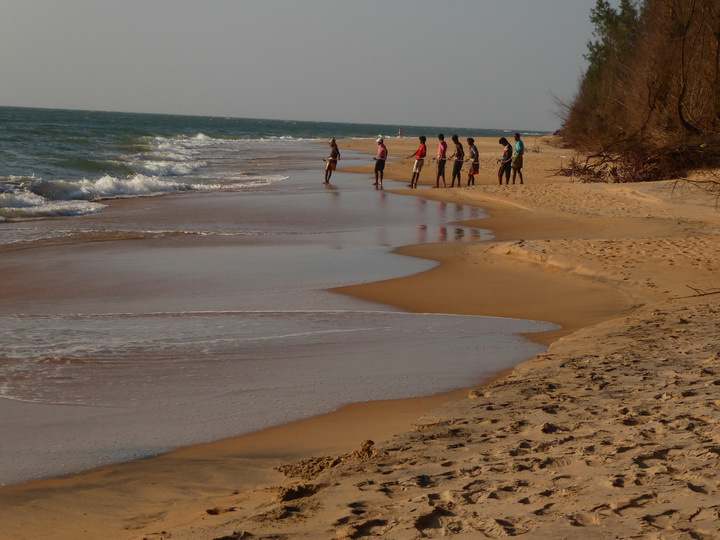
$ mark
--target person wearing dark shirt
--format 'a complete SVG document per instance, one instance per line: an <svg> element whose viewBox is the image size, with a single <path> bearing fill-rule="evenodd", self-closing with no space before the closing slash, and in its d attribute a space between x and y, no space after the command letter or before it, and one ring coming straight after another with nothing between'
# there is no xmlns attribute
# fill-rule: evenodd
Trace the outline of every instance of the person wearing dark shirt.
<svg viewBox="0 0 720 540"><path fill-rule="evenodd" d="M498 176L499 185L502 185L502 178L505 177L505 184L508 185L510 181L511 163L513 148L505 137L499 138L499 144L504 147L504 151L502 157L496 161L499 163Z"/></svg>
<svg viewBox="0 0 720 540"><path fill-rule="evenodd" d="M461 187L461 171L464 160L464 150L462 145L459 140L458 136L455 133L451 138L455 145L455 150L449 159L454 160L452 173L451 188L454 187L456 178L458 183L458 187Z"/></svg>
<svg viewBox="0 0 720 540"><path fill-rule="evenodd" d="M445 174L445 167L447 159L446 156L447 148L447 144L444 140L444 135L439 133L438 138L439 141L438 146L437 162L436 173L436 183L435 188L440 188L439 182L442 177L443 187L446 187Z"/></svg>

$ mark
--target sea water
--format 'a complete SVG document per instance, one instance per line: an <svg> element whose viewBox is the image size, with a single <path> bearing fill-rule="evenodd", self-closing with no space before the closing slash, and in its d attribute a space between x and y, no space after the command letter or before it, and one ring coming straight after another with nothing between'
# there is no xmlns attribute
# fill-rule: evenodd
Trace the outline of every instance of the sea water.
<svg viewBox="0 0 720 540"><path fill-rule="evenodd" d="M190 190L216 190L263 185L284 179L278 172L277 161L292 157L294 142L340 138L363 138L393 135L401 126L407 136L434 136L437 132L456 133L462 136L500 136L509 134L500 130L316 122L84 111L0 107L0 219L62 215L79 215L102 211L103 205L99 199L136 196Z"/></svg>
<svg viewBox="0 0 720 540"><path fill-rule="evenodd" d="M393 254L396 246L427 242L481 242L491 233L462 224L464 220L482 218L482 209L390 194L372 187L370 178L336 171L331 187L322 186L322 161L327 149L314 143L321 136L369 136L391 132L389 127L0 108L3 151L11 157L1 162L0 225L0 418L0 483L10 483L80 471L94 466L154 455L176 447L223 438L330 411L348 402L422 396L473 385L543 350L517 334L550 329L546 323L496 318L410 313L328 292L327 288L404 276L431 268L435 263ZM370 161L365 156L343 153L344 161Z"/></svg>

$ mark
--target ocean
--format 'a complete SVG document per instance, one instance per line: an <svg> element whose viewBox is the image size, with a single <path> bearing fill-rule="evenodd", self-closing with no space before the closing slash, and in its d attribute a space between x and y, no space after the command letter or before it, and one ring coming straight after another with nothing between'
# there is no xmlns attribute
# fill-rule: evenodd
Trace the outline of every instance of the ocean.
<svg viewBox="0 0 720 540"><path fill-rule="evenodd" d="M548 323L495 318L409 313L327 291L331 288L404 276L432 268L434 263L393 254L397 246L429 242L480 242L491 237L491 232L461 224L483 216L482 209L396 195L372 188L366 177L337 170L331 186L322 186L323 140L392 136L402 127L405 136L442 131L493 137L504 132L433 127L392 126L12 108L0 108L0 408L0 485L77 472L102 465L155 455L182 446L210 441L328 412L350 402L423 396L470 386L542 351L542 347L517 334L552 329ZM343 163L369 161L369 157L343 153Z"/></svg>
<svg viewBox="0 0 720 540"><path fill-rule="evenodd" d="M0 107L0 220L16 218L79 215L101 211L103 206L99 199L139 196L187 190L219 190L265 184L282 179L272 161L281 157L299 141L317 141L331 138L369 138L381 134L386 137L394 136L401 127L405 136L434 135L439 132L478 136L508 135L508 131L443 127L399 126L169 115ZM230 165L242 168L242 174L220 174L219 168Z"/></svg>

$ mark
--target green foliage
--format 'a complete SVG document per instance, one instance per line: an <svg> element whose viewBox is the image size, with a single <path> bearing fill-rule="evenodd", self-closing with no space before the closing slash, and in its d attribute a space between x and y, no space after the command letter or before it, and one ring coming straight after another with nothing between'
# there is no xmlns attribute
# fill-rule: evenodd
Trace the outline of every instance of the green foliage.
<svg viewBox="0 0 720 540"><path fill-rule="evenodd" d="M604 70L612 58L616 58L623 53L629 53L636 40L640 17L638 5L631 0L621 0L618 10L611 7L607 0L597 0L596 5L591 11L590 19L594 26L593 36L597 39L587 42L588 52L584 57L589 63L586 78L596 81L600 79Z"/></svg>
<svg viewBox="0 0 720 540"><path fill-rule="evenodd" d="M589 17L594 25L593 40L588 42L587 67L574 102L566 108L565 125L561 133L567 143L600 157L600 161L612 174L605 177L640 178L646 179L675 176L689 169L720 166L720 11L720 2L716 0L621 0L615 9L608 0L598 0Z"/></svg>

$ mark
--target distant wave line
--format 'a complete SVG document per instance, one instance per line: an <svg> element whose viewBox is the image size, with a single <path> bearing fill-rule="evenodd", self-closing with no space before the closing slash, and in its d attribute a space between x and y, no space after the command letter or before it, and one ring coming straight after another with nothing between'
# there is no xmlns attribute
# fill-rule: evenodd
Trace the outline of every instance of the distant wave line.
<svg viewBox="0 0 720 540"><path fill-rule="evenodd" d="M205 310L203 311L159 312L133 313L113 313L91 314L74 313L54 314L27 314L21 313L6 315L0 315L0 319L24 319L55 319L72 318L76 319L99 318L160 318L164 317L171 318L178 318L196 316L208 316L217 317L226 316L286 314L314 314L341 315L345 314L362 315L388 315L408 317L425 317L429 316L441 318L459 318L478 317L516 321L532 321L531 319L520 319L512 317L488 316L442 313L371 310L367 311L351 310ZM548 324L553 324L543 321L533 321Z"/></svg>

